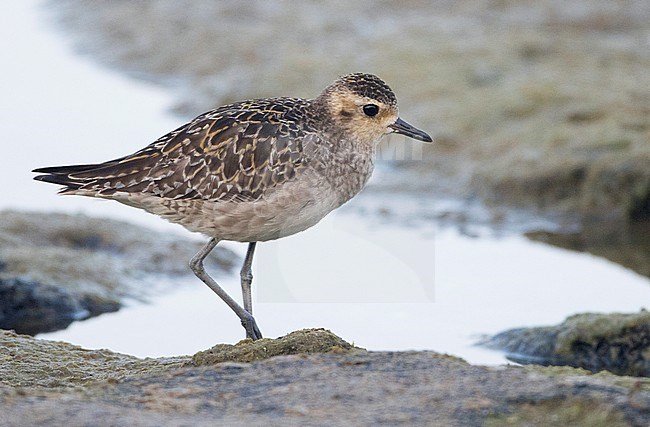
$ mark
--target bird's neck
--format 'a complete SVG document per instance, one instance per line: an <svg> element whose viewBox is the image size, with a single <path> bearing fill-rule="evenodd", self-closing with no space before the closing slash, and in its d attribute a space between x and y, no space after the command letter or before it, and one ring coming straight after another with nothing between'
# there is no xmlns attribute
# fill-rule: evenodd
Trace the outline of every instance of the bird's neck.
<svg viewBox="0 0 650 427"><path fill-rule="evenodd" d="M329 105L323 96L310 101L311 117L318 118L321 122L313 124L323 132L322 143L326 145L323 155L326 159L322 165L325 176L339 196L340 205L344 203L361 191L369 179L373 171L376 154L377 141L369 141L364 138L359 138L357 134L326 118L332 117Z"/></svg>
<svg viewBox="0 0 650 427"><path fill-rule="evenodd" d="M346 139L337 141L339 147L332 149L332 158L328 165L327 171L328 179L339 196L340 204L343 204L360 192L368 181L373 171L376 154L376 144L360 143L362 142Z"/></svg>

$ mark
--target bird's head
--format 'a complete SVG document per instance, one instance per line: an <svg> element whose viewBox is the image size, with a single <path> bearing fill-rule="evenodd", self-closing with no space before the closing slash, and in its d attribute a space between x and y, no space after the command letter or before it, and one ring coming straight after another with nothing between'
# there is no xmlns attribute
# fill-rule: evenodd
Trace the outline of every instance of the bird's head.
<svg viewBox="0 0 650 427"><path fill-rule="evenodd" d="M378 77L371 74L356 73L341 77L325 89L316 101L325 106L330 120L339 128L352 135L359 141L367 141L378 142L383 135L391 133L398 133L425 142L432 142L432 138L426 133L418 129L399 118L396 96L387 84Z"/></svg>

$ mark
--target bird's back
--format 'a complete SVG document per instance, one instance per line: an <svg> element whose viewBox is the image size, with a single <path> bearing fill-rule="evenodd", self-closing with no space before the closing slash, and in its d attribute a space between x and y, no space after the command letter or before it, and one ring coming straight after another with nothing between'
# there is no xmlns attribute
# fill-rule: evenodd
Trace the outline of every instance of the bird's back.
<svg viewBox="0 0 650 427"><path fill-rule="evenodd" d="M79 165L44 168L34 170L45 174L34 179L64 185L63 194L75 194L109 198L121 197L127 194L146 194L173 199L200 199L208 201L256 200L275 186L295 177L296 171L305 166L308 160L304 147L306 137L312 141L319 138L304 119L309 101L292 98L276 98L241 102L221 107L203 114L131 155L99 164Z"/></svg>

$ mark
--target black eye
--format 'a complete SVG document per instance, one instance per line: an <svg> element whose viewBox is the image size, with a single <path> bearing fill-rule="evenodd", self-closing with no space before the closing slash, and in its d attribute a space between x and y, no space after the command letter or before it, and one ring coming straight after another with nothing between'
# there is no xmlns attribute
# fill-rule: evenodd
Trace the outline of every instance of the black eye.
<svg viewBox="0 0 650 427"><path fill-rule="evenodd" d="M363 106L363 110L366 115L371 117L377 115L379 111L379 107L376 105L372 104L368 104Z"/></svg>

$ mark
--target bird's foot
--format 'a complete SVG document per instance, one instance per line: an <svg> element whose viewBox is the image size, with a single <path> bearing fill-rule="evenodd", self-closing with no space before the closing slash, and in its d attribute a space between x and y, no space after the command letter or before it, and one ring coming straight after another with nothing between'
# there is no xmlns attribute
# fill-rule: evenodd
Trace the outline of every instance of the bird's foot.
<svg viewBox="0 0 650 427"><path fill-rule="evenodd" d="M245 328L246 332L246 337L251 339L254 341L262 338L262 335L259 329L253 316L249 314L241 320L241 325Z"/></svg>

